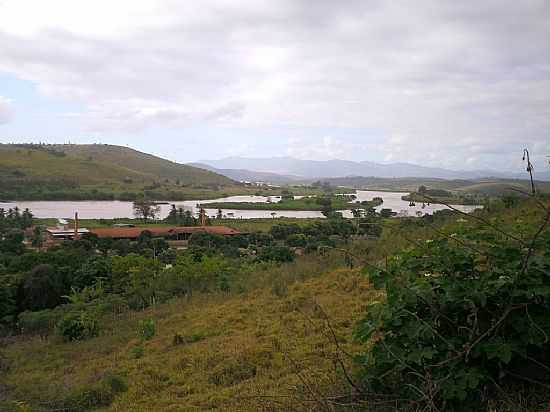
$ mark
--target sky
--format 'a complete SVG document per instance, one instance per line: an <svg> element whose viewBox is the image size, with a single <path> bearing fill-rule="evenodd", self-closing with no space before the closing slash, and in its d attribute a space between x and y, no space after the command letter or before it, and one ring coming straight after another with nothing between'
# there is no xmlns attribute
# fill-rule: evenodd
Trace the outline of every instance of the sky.
<svg viewBox="0 0 550 412"><path fill-rule="evenodd" d="M389 1L365 0L212 0L190 1L166 0L0 0L0 142L103 143L125 145L180 162L236 156L258 157L289 156L305 159L336 159L405 162L463 170L490 169L516 172L522 168L522 148L529 147L536 167L549 169L545 156L550 154L550 2L546 0L498 0L468 1L443 0Z"/></svg>

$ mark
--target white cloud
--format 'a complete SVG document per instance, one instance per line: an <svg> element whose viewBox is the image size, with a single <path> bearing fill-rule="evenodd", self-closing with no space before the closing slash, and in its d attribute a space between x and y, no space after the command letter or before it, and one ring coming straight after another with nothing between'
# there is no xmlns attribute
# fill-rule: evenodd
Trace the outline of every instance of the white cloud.
<svg viewBox="0 0 550 412"><path fill-rule="evenodd" d="M11 99L5 98L7 97L0 96L0 125L5 124L9 122L13 119L15 112Z"/></svg>
<svg viewBox="0 0 550 412"><path fill-rule="evenodd" d="M550 113L550 3L544 0L490 1L477 4L449 1L424 0L414 3L352 0L348 2L291 0L204 0L199 3L170 0L129 1L20 0L0 2L0 70L34 82L42 93L57 98L82 101L87 110L77 116L88 130L139 131L152 126L182 127L196 122L244 127L364 128L377 131L392 147L378 148L382 155L391 154L393 160L425 161L427 152L434 163L459 166L468 158L478 165L486 158L499 157L508 166L504 154L525 146L547 148ZM338 138L322 139L318 148L288 149L317 156L351 156L368 146Z"/></svg>

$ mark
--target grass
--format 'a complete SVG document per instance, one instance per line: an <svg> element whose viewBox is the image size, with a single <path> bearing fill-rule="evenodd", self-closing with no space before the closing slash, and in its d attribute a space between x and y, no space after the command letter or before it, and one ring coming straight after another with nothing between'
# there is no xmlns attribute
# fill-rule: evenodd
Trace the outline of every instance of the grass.
<svg viewBox="0 0 550 412"><path fill-rule="evenodd" d="M354 323L361 315L365 304L380 297L378 292L372 291L364 277L354 270L336 269L311 279L311 265L307 264L310 279L286 283L286 288L264 286L242 295L202 295L189 300L179 299L141 313L129 312L120 319L109 319L102 336L77 344L26 338L1 350L14 366L0 382L10 388L12 398L34 404L53 402L67 398L77 388L93 384L99 377L108 373L123 377L129 389L117 396L111 405L100 410L119 411L184 411L217 409L226 410L255 411L274 403L281 410L296 404L307 391L302 380L307 379L314 390L326 391L339 389L333 382L342 380L341 370L332 363L337 350L329 338L324 313L328 315L343 350L358 351L351 338ZM139 320L155 318L157 333L151 340L141 343L136 333ZM140 345L144 354L136 359L132 349ZM174 336L185 336L182 343L174 344ZM272 282L270 274L264 273L268 282Z"/></svg>
<svg viewBox="0 0 550 412"><path fill-rule="evenodd" d="M122 198L149 191L160 199L209 198L218 196L221 191L231 194L247 192L243 186L221 175L186 165L179 164L124 147L103 145L60 145L56 146L14 145L1 144L0 149L0 199L49 199L53 200L68 199L72 200Z"/></svg>

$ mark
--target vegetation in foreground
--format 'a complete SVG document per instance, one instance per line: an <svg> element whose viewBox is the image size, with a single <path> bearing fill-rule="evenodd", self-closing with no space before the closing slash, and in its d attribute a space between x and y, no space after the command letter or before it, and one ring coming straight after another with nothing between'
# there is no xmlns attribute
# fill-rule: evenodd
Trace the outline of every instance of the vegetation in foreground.
<svg viewBox="0 0 550 412"><path fill-rule="evenodd" d="M443 211L432 217L376 221L383 229L379 240L346 242L345 235L297 260L284 263L284 254L267 254L264 263L228 257L227 243L216 244L215 239L199 239L193 253L150 260L147 239L131 254L114 253L110 277L98 283L97 268L77 271L88 286L69 292L69 302L48 311L28 312L19 319L27 333L6 339L2 352L2 391L12 409L16 400L39 410L66 408L74 410L201 410L208 409L241 410L455 410L543 411L549 406L546 389L548 377L548 309L549 231L541 222L548 218L548 200L540 199L494 202L471 217ZM269 231L283 243L296 240L306 229L277 225ZM205 254L205 241L218 252ZM67 253L80 243L54 253ZM170 261L172 266L164 270L159 264ZM58 262L72 261L62 254ZM362 276L357 265L366 265Z"/></svg>

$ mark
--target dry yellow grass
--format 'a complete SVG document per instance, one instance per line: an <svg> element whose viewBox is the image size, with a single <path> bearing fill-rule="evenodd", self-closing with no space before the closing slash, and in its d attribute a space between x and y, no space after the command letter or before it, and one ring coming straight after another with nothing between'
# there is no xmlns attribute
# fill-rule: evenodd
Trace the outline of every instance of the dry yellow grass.
<svg viewBox="0 0 550 412"><path fill-rule="evenodd" d="M141 313L131 313L122 319L110 321L102 336L80 343L43 342L33 339L6 347L3 351L13 366L5 379L16 398L35 404L63 398L74 388L93 383L109 372L124 376L129 387L105 411L171 411L216 410L239 411L306 409L306 405L314 406L317 393L329 394L341 391L343 379L341 369L334 361L339 356L350 369L351 360L338 350L326 321L327 314L341 349L355 354L360 348L351 341L354 324L362 315L365 305L381 297L380 293L371 289L365 277L355 270L339 269L314 279L290 285L286 292L276 294L269 288L252 291L248 295L230 296L201 295L189 301L181 299ZM140 343L136 332L138 320L150 317L156 319L157 334L143 345L143 357L136 359L131 349ZM184 343L175 346L173 340L176 333L183 337Z"/></svg>

